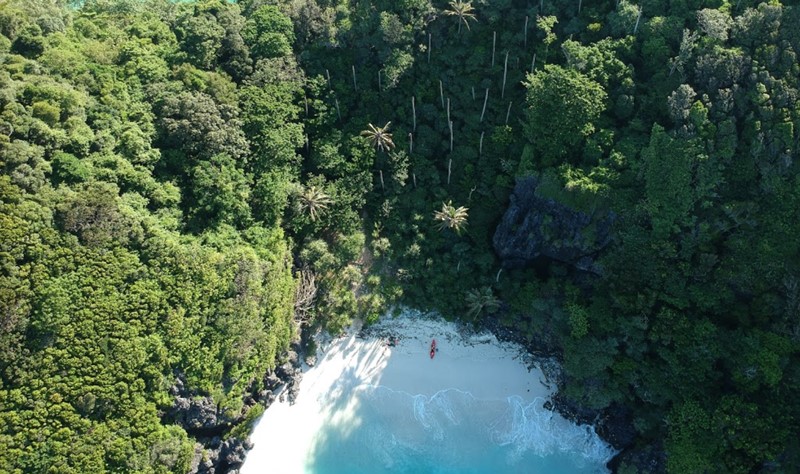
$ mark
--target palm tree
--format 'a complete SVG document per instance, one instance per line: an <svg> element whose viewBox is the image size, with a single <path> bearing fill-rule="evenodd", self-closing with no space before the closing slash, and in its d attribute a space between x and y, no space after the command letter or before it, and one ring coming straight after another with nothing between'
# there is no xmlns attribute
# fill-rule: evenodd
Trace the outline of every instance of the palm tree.
<svg viewBox="0 0 800 474"><path fill-rule="evenodd" d="M307 212L309 215L312 221L316 221L319 216L326 210L328 206L334 202L328 194L316 186L312 185L304 188L298 194L298 206L301 212Z"/></svg>
<svg viewBox="0 0 800 474"><path fill-rule="evenodd" d="M393 149L395 145L392 139L392 134L388 132L391 122L387 122L385 126L381 127L377 127L370 123L368 125L368 129L361 132L360 135L368 138L373 147L377 150L385 152Z"/></svg>
<svg viewBox="0 0 800 474"><path fill-rule="evenodd" d="M469 317L475 319L483 312L492 313L498 310L500 306L500 300L494 296L494 295L490 287L485 287L481 289L473 289L468 291L465 298Z"/></svg>
<svg viewBox="0 0 800 474"><path fill-rule="evenodd" d="M459 22L458 33L462 32L461 31L462 24L466 26L468 30L470 29L469 20L477 21L476 15L473 12L474 8L470 2L465 2L458 0L449 2L450 8L443 12L445 15L458 17Z"/></svg>
<svg viewBox="0 0 800 474"><path fill-rule="evenodd" d="M434 212L434 219L438 221L437 226L438 230L443 230L447 228L454 230L458 235L467 224L468 212L468 208L462 206L457 208L452 205L452 201L448 201L447 203L442 203L442 209Z"/></svg>

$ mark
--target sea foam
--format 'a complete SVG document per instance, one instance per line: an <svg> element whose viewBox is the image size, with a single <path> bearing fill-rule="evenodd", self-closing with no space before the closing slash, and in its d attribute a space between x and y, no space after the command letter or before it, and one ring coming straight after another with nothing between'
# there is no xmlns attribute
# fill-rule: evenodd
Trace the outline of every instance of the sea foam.
<svg viewBox="0 0 800 474"><path fill-rule="evenodd" d="M574 424L544 407L544 399L525 400L518 395L499 400L478 400L468 392L455 389L442 390L431 396L407 393L380 386L362 386L353 392L358 402L352 429L326 425L319 435L308 460L306 473L313 474L363 473L455 473L494 474L498 472L511 473L606 473L605 464L615 452L600 439L591 426Z"/></svg>

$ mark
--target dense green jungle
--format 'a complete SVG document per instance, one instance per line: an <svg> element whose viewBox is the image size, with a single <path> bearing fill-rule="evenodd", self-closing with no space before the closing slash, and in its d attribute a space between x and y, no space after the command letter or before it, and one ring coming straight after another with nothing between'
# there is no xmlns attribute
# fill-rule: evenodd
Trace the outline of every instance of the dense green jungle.
<svg viewBox="0 0 800 474"><path fill-rule="evenodd" d="M355 316L369 321L404 304L477 325L507 328L533 349L557 355L563 364L562 403L593 413L622 415L632 431L613 467L617 472L746 473L800 472L800 65L800 9L794 1L724 0L267 0L170 2L165 0L0 0L0 473L188 472L199 435L169 417L176 377L193 395L210 397L231 421L248 420L261 411L242 402L282 360L301 329L341 331ZM559 211L505 226L509 238L542 240L545 248L511 256L497 231L523 199ZM577 231L560 228L579 218Z"/></svg>

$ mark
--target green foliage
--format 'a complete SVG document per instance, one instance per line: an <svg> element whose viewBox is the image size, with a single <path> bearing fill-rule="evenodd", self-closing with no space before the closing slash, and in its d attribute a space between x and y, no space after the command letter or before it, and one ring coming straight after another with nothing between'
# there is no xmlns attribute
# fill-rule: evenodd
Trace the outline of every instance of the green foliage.
<svg viewBox="0 0 800 474"><path fill-rule="evenodd" d="M497 318L535 346L563 356L563 396L596 409L616 403L630 408L640 444L665 445L670 472L752 472L769 467L796 472L799 405L788 395L800 391L798 278L800 183L797 172L799 9L784 2L582 2L546 2L531 9L523 2L354 2L160 2L33 2L10 0L0 8L0 443L0 470L12 472L187 472L194 438L165 418L175 375L182 373L191 392L212 396L224 414L239 416L244 392L254 388L295 336L293 270L313 273L319 291L302 324L340 331L356 316L370 321L400 303L474 321ZM589 256L591 273L542 256L533 268L503 268L491 245L517 175L537 175L536 193L594 218L614 213L608 246ZM602 229L590 225L579 238L592 238Z"/></svg>
<svg viewBox="0 0 800 474"><path fill-rule="evenodd" d="M687 221L693 202L691 189L692 173L692 152L681 148L679 142L668 137L661 127L654 126L649 147L645 149L642 153L645 164L645 182L647 207L653 219L653 226L656 237L663 238L673 231L679 229L679 225Z"/></svg>
<svg viewBox="0 0 800 474"><path fill-rule="evenodd" d="M210 160L199 162L192 172L192 191L194 195L194 202L189 217L203 227L222 223L244 227L250 221L250 210L248 203L250 196L250 182L243 172L237 168L233 159L225 154L212 156Z"/></svg>
<svg viewBox="0 0 800 474"><path fill-rule="evenodd" d="M712 447L718 443L709 436L711 425L711 417L696 402L688 402L675 409L670 420L670 436L671 444L668 448L670 455L668 459L668 468L670 472L706 472L712 470L716 466L717 454ZM702 439L704 443L698 443L698 438Z"/></svg>
<svg viewBox="0 0 800 474"><path fill-rule="evenodd" d="M465 301L467 308L467 316L469 319L476 320L484 313L491 314L497 311L500 306L500 301L495 297L491 288L484 288L480 289L473 289L467 292L465 297Z"/></svg>
<svg viewBox="0 0 800 474"><path fill-rule="evenodd" d="M585 308L573 303L568 305L567 306L568 320L570 328L570 334L574 339L579 339L585 336L589 333L589 320L588 322L589 315Z"/></svg>
<svg viewBox="0 0 800 474"><path fill-rule="evenodd" d="M89 168L81 160L69 153L61 152L57 152L54 156L52 161L53 171L53 181L55 185L62 183L74 184L80 182L85 181L89 178L90 174Z"/></svg>
<svg viewBox="0 0 800 474"><path fill-rule="evenodd" d="M452 201L448 201L447 203L442 203L442 209L434 212L434 220L439 221L436 225L439 230L443 230L448 229L452 230L459 235L467 224L468 210L464 205L457 208L452 205Z"/></svg>
<svg viewBox="0 0 800 474"><path fill-rule="evenodd" d="M237 417L244 393L258 383L295 336L292 310L294 286L288 240L277 225L286 203L252 195L253 179L248 173L249 144L238 118L239 87L223 74L203 71L182 63L185 59L204 69L217 70L219 53L237 20L221 11L179 7L177 17L166 13L167 4L152 2L147 9L120 4L118 10L92 2L73 12L76 21L56 24L63 18L43 2L14 3L16 9L3 10L3 32L13 39L11 48L27 57L8 55L0 68L3 96L0 112L0 247L0 347L0 435L5 449L0 454L0 470L11 472L188 472L196 440L163 416L173 401L168 389L180 373L193 393L213 396L222 411ZM267 227L252 227L251 195L270 208L258 207ZM279 98L289 104L275 107L293 110L292 95Z"/></svg>
<svg viewBox="0 0 800 474"><path fill-rule="evenodd" d="M254 58L271 58L289 55L292 51L291 47L295 40L293 26L291 20L276 7L269 5L265 5L258 8L248 19L241 34L249 46Z"/></svg>
<svg viewBox="0 0 800 474"><path fill-rule="evenodd" d="M196 11L188 11L178 22L177 31L182 48L186 53L190 61L198 67L204 69L210 69L215 62L217 52L221 47L226 30L219 24L214 16L207 12L200 12Z"/></svg>
<svg viewBox="0 0 800 474"><path fill-rule="evenodd" d="M606 93L601 85L577 71L554 65L547 65L544 70L538 71L528 76L526 85L527 89L527 122L525 127L526 137L532 144L541 165L548 166L557 164L563 160L575 160L571 156L584 139L595 131L595 122L605 108Z"/></svg>

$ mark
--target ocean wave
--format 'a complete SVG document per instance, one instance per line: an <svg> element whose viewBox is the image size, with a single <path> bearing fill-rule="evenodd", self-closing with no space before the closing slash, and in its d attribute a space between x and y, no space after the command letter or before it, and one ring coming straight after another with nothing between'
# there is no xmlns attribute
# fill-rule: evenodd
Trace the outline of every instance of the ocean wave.
<svg viewBox="0 0 800 474"><path fill-rule="evenodd" d="M405 472L400 466L413 465L421 459L435 459L437 465L457 466L463 464L474 466L477 461L469 459L477 453L490 453L496 463L500 458L510 472L516 472L512 467L528 466L532 458L544 458L558 456L569 459L579 472L605 472L604 464L614 455L614 450L599 438L592 426L575 424L543 407L545 400L539 397L531 401L515 395L504 400L478 400L469 392L453 388L440 391L430 396L397 391L385 386L362 386L354 393L359 399L362 425L370 427L362 434L367 438L359 441L372 448L384 466L388 462L396 472ZM478 469L464 472L483 472Z"/></svg>

